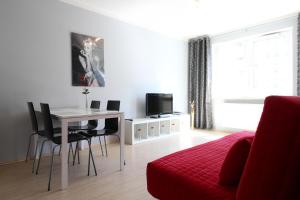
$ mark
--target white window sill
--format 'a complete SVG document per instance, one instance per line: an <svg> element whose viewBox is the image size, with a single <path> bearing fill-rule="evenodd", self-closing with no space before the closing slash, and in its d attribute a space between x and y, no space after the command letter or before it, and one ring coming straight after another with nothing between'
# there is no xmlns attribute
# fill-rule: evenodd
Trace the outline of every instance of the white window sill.
<svg viewBox="0 0 300 200"><path fill-rule="evenodd" d="M246 99L240 98L242 99L224 99L224 103L242 104L262 104L264 103L264 99L258 99L260 98L255 99L245 98Z"/></svg>

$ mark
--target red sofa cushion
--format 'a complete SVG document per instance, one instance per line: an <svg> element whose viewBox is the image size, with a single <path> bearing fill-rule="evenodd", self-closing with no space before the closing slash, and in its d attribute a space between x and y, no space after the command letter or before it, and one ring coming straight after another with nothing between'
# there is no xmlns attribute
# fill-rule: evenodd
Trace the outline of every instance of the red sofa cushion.
<svg viewBox="0 0 300 200"><path fill-rule="evenodd" d="M241 133L232 134L223 138L188 149L174 153L149 163L147 167L147 190L155 197L162 200L190 200L197 199L206 200L211 199L218 200L228 200L235 199L236 191L236 187L224 186L219 185L218 182L220 169L226 155L232 144L241 138L253 135L251 132L239 132Z"/></svg>
<svg viewBox="0 0 300 200"><path fill-rule="evenodd" d="M241 178L237 193L237 200L277 200L300 199L300 115L300 97L285 97L274 96L266 98L264 108L249 155L243 174Z"/></svg>
<svg viewBox="0 0 300 200"><path fill-rule="evenodd" d="M254 135L250 137L240 139L235 143L233 144L225 158L219 175L219 183L222 185L230 185L234 186L238 185L241 176L246 162L248 157Z"/></svg>

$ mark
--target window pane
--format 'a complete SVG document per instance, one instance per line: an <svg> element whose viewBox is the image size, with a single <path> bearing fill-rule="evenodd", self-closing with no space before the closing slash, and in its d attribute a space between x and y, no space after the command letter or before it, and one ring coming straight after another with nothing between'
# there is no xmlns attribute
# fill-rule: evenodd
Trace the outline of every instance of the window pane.
<svg viewBox="0 0 300 200"><path fill-rule="evenodd" d="M215 44L213 44L212 60L213 68L213 92L214 98L228 99L233 98L263 98L269 95L292 95L293 91L293 58L292 51L293 47L292 40L292 30L291 28L274 33L258 36L243 38Z"/></svg>

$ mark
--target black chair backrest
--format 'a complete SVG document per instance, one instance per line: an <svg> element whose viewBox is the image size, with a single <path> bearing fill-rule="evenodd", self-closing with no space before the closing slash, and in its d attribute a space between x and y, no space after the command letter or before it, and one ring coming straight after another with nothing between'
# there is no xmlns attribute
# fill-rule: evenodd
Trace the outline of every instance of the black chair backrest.
<svg viewBox="0 0 300 200"><path fill-rule="evenodd" d="M44 123L44 128L46 137L49 139L53 139L54 137L53 124L50 112L49 104L41 103L40 104L41 110Z"/></svg>
<svg viewBox="0 0 300 200"><path fill-rule="evenodd" d="M93 100L92 99L90 108L93 109L100 109L100 101L97 101ZM98 125L98 120L89 120L88 123L88 127L94 129L92 128L96 128Z"/></svg>
<svg viewBox="0 0 300 200"><path fill-rule="evenodd" d="M118 118L108 118L106 119L105 120L105 127L103 128L113 130L117 131L118 129ZM107 103L107 110L112 111L119 111L120 109L120 101L114 100L109 100Z"/></svg>
<svg viewBox="0 0 300 200"><path fill-rule="evenodd" d="M31 121L32 126L32 130L34 133L38 133L38 124L36 115L33 104L32 102L27 102L28 107Z"/></svg>
<svg viewBox="0 0 300 200"><path fill-rule="evenodd" d="M100 101L92 100L91 103L90 108L93 109L100 109Z"/></svg>

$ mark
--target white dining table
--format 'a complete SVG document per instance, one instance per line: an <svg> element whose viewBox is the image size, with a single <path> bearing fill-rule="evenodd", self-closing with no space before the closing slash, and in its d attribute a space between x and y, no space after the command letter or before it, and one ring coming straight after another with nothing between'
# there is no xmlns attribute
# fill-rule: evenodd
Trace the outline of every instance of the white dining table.
<svg viewBox="0 0 300 200"><path fill-rule="evenodd" d="M72 122L77 122L89 120L94 120L108 118L119 118L119 125L120 145L120 170L122 171L124 167L125 162L124 153L124 133L125 135L124 128L124 113L117 111L103 111L94 109L74 108L51 108L51 114L54 118L58 119L61 123L61 127L62 131L61 135L62 139L61 150L61 189L65 189L69 186L68 169L68 124Z"/></svg>

